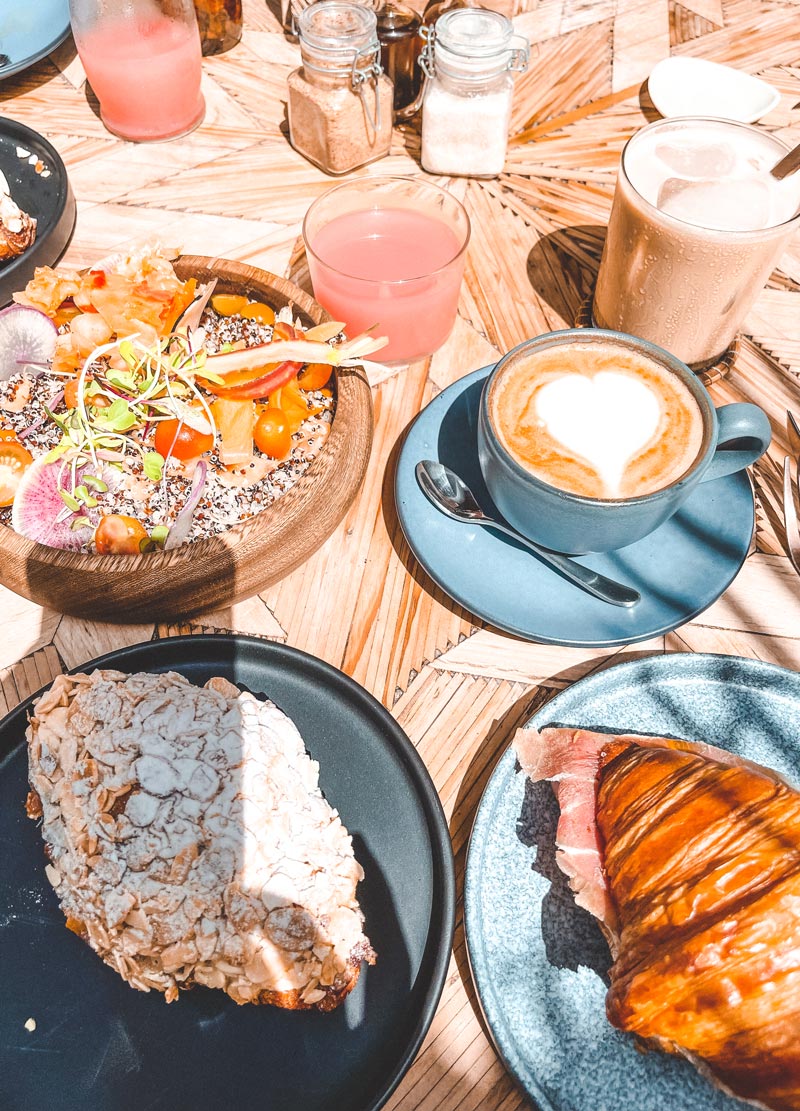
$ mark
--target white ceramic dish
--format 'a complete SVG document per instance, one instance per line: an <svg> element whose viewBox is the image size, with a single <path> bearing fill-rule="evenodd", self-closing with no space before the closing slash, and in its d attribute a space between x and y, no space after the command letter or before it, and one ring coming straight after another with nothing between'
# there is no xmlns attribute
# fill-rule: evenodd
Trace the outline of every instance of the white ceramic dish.
<svg viewBox="0 0 800 1111"><path fill-rule="evenodd" d="M674 56L662 60L653 69L648 80L648 91L654 105L663 116L669 118L680 116L711 116L747 123L755 122L776 107L780 99L778 90L760 79L734 68L697 58Z"/></svg>

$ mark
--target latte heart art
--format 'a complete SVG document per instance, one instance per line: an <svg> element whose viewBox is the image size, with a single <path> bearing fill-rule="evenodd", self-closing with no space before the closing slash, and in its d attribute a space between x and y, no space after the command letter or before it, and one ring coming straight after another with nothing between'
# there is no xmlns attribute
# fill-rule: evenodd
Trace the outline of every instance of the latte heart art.
<svg viewBox="0 0 800 1111"><path fill-rule="evenodd" d="M627 463L646 447L659 428L661 412L658 400L653 391L632 375L605 370L592 376L567 374L549 381L537 391L535 405L537 417L550 435L572 453L583 458L600 476L608 497L619 496L621 479Z"/></svg>

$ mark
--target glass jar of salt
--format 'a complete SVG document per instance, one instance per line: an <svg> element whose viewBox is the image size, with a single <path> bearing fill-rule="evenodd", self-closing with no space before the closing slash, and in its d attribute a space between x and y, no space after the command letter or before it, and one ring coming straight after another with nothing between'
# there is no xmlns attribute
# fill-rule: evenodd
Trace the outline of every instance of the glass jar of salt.
<svg viewBox="0 0 800 1111"><path fill-rule="evenodd" d="M510 20L499 12L476 8L455 8L440 16L426 34L427 42L419 63L427 78L422 101L422 167L430 173L493 178L502 171L505 161L513 94L513 71L526 70L529 56L529 40L515 33Z"/></svg>
<svg viewBox="0 0 800 1111"><path fill-rule="evenodd" d="M329 174L342 174L387 155L390 148L392 133L393 84L381 68L376 12L360 4L336 0L318 0L300 11L296 16L302 65L288 75L288 112L291 143L303 156Z"/></svg>

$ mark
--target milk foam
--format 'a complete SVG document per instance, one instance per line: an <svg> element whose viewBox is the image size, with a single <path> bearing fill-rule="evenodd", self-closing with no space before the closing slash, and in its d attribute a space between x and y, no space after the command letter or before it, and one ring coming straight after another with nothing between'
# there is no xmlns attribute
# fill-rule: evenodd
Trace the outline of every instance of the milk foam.
<svg viewBox="0 0 800 1111"><path fill-rule="evenodd" d="M777 226L793 217L800 208L800 175L791 175L779 182L768 172L786 150L768 135L740 127L723 126L712 121L685 123L675 120L673 128L640 134L627 149L624 156L625 171L632 185L648 202L667 214L696 226L725 231L753 231Z"/></svg>
<svg viewBox="0 0 800 1111"><path fill-rule="evenodd" d="M535 408L537 417L549 434L571 452L584 458L598 474L605 488L607 497L619 497L621 480L627 464L646 446L658 430L661 418L661 406L653 390L630 374L604 370L590 378L580 374L567 373L546 383L536 394Z"/></svg>
<svg viewBox="0 0 800 1111"><path fill-rule="evenodd" d="M613 342L576 342L549 345L509 360L490 387L488 402L489 418L501 445L520 467L554 488L584 497L604 499L624 499L650 494L681 478L697 457L704 437L704 417L688 386L667 368L642 353Z"/></svg>

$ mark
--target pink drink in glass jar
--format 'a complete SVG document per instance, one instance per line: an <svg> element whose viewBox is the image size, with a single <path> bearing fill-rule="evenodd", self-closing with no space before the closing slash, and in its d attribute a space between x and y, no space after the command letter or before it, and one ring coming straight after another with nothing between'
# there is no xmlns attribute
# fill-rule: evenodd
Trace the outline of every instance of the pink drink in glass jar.
<svg viewBox="0 0 800 1111"><path fill-rule="evenodd" d="M140 141L153 141L176 137L193 129L204 117L204 103L200 89L201 73L201 44L193 6L190 0L184 12L182 4L172 5L176 14L168 15L149 0L140 0L124 7L106 0L96 0L94 18L88 14L92 0L71 0L73 29L80 56L90 84L100 103L101 118L108 129L123 138Z"/></svg>
<svg viewBox="0 0 800 1111"><path fill-rule="evenodd" d="M303 227L314 295L335 319L345 323L349 337L374 326L374 335L387 336L390 343L376 356L386 362L405 362L430 355L446 341L455 321L469 233L469 219L460 203L440 188L425 182L394 178L368 178L344 184L324 194L309 210Z"/></svg>

